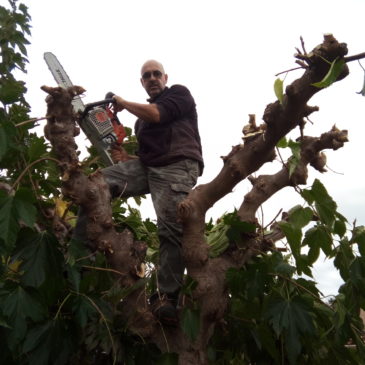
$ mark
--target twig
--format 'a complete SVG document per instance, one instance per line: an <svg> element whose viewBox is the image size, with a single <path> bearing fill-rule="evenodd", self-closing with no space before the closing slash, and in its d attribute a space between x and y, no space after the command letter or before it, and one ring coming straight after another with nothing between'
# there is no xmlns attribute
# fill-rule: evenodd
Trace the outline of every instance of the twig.
<svg viewBox="0 0 365 365"><path fill-rule="evenodd" d="M44 210L41 204L40 203L41 199L39 195L33 179L32 176L28 168L27 173L28 171L28 176L32 186L33 190L34 193L37 199L37 204L39 209L45 218L47 215ZM25 166L27 163L23 154L21 154L21 157L24 163Z"/></svg>
<svg viewBox="0 0 365 365"><path fill-rule="evenodd" d="M295 63L299 64L301 67L300 68L308 69L308 65L304 62L298 59L298 60L295 61Z"/></svg>
<svg viewBox="0 0 365 365"><path fill-rule="evenodd" d="M79 258L75 260L76 262L88 259L96 255L97 252L96 251L86 256L82 257Z"/></svg>
<svg viewBox="0 0 365 365"><path fill-rule="evenodd" d="M74 293L81 296L82 296L88 300L100 315L107 329L108 333L110 339L113 352L113 365L117 364L116 363L116 350L114 340L109 326L107 320L104 315L102 311L92 299L88 296L82 293Z"/></svg>
<svg viewBox="0 0 365 365"><path fill-rule="evenodd" d="M47 116L45 117L37 118L33 118L29 120L21 122L15 125L15 127L19 127L29 123L36 122L47 119L49 117Z"/></svg>
<svg viewBox="0 0 365 365"><path fill-rule="evenodd" d="M328 168L327 169L336 174L343 175L345 174L341 172L338 172L329 167L328 164L324 165Z"/></svg>
<svg viewBox="0 0 365 365"><path fill-rule="evenodd" d="M263 228L265 229L270 226L275 222L277 218L281 213L283 209L281 208L276 215L271 221L272 222L268 222L270 223L268 224Z"/></svg>
<svg viewBox="0 0 365 365"><path fill-rule="evenodd" d="M21 180L30 168L34 165L38 163L46 160L50 160L55 162L60 165L63 163L61 161L51 157L45 157L32 162L31 164L26 167L22 173L21 173L12 186L13 191L20 182Z"/></svg>
<svg viewBox="0 0 365 365"><path fill-rule="evenodd" d="M164 338L166 344L167 352L170 352L169 345L164 329L161 323L159 321L159 323L161 327L162 334Z"/></svg>
<svg viewBox="0 0 365 365"><path fill-rule="evenodd" d="M113 269L98 267L86 265L82 265L83 268L92 269L102 271L110 272L118 274L122 276L126 275L126 273L123 273L119 271Z"/></svg>
<svg viewBox="0 0 365 365"><path fill-rule="evenodd" d="M264 213L262 204L260 205L261 217L261 226L264 226ZM263 240L264 236L264 230L262 230L262 237L261 237Z"/></svg>
<svg viewBox="0 0 365 365"><path fill-rule="evenodd" d="M302 36L300 36L300 38L302 49L305 55L307 55L307 53L305 47L304 41Z"/></svg>
<svg viewBox="0 0 365 365"><path fill-rule="evenodd" d="M358 62L360 66L363 70L365 73L365 69L362 65L359 59Z"/></svg>
<svg viewBox="0 0 365 365"><path fill-rule="evenodd" d="M302 65L301 67L297 67L284 71L280 72L274 75L277 76L278 76L284 73L286 73L300 69L304 68Z"/></svg>
<svg viewBox="0 0 365 365"><path fill-rule="evenodd" d="M54 318L55 321L58 317L62 308L67 301L70 297L73 294L69 293L68 294L62 302L59 307Z"/></svg>
<svg viewBox="0 0 365 365"><path fill-rule="evenodd" d="M317 296L312 292L308 289L303 286L294 280L290 278L285 276L278 273L269 273L269 275L274 276L276 276L288 281L294 285L295 286L309 294L311 296L318 302L324 305L330 309L334 312L334 309L328 304L323 301L322 298L321 298Z"/></svg>
<svg viewBox="0 0 365 365"><path fill-rule="evenodd" d="M365 52L355 55L346 57L344 57L344 60L346 63L349 62L356 60L359 60L365 58Z"/></svg>

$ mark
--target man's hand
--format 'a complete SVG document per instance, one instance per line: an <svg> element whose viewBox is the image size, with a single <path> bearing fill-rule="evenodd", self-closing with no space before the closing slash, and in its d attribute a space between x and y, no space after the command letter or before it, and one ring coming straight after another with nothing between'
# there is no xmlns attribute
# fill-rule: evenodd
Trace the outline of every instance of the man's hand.
<svg viewBox="0 0 365 365"><path fill-rule="evenodd" d="M113 98L115 101L115 103L113 105L113 111L116 113L121 111L125 109L124 102L126 101L119 96L115 95L114 94Z"/></svg>
<svg viewBox="0 0 365 365"><path fill-rule="evenodd" d="M111 147L111 151L110 152L113 162L116 163L124 161L127 154L124 148L123 149L120 145L113 143Z"/></svg>
<svg viewBox="0 0 365 365"><path fill-rule="evenodd" d="M124 148L122 146L115 143L112 145L110 153L113 161L114 163L123 162L133 159L137 159L139 157L128 155L128 154Z"/></svg>

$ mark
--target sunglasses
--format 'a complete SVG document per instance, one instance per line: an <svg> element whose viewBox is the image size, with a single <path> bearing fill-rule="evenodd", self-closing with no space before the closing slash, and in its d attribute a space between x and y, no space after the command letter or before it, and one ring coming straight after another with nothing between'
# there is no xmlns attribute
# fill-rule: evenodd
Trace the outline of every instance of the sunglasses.
<svg viewBox="0 0 365 365"><path fill-rule="evenodd" d="M149 80L152 76L153 74L153 77L158 79L162 77L162 72L158 70L155 70L151 72L150 71L143 73L142 78L142 79L146 81L147 80Z"/></svg>

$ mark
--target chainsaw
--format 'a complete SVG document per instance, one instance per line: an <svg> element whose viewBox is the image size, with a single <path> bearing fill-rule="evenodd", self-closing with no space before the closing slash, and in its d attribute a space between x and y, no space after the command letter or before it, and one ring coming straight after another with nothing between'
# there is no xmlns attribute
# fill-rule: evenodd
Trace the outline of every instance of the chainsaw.
<svg viewBox="0 0 365 365"><path fill-rule="evenodd" d="M113 98L114 93L108 92L103 100L91 103L85 105L79 96L74 97L72 103L74 111L78 116L78 123L81 129L96 149L102 160L107 166L114 165L110 154L110 150L113 144L121 144L126 136L126 132L116 115L112 110L112 105L116 102ZM45 61L59 87L68 88L73 86L70 79L55 55L50 52L45 52L44 57Z"/></svg>

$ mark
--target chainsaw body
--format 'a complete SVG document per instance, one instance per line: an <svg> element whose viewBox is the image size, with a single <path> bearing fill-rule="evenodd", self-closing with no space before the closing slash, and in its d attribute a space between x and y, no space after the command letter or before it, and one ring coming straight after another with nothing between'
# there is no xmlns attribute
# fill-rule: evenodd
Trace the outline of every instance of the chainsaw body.
<svg viewBox="0 0 365 365"><path fill-rule="evenodd" d="M121 144L126 136L124 128L113 111L111 106L114 102L113 93L108 93L105 99L103 100L85 105L79 96L75 97L72 102L74 111L78 117L78 123L80 127L92 144L96 149L102 160L107 166L114 165L110 153L110 149L114 143ZM45 52L44 58L55 80L60 87L67 88L74 86L70 79L55 55L50 52Z"/></svg>

